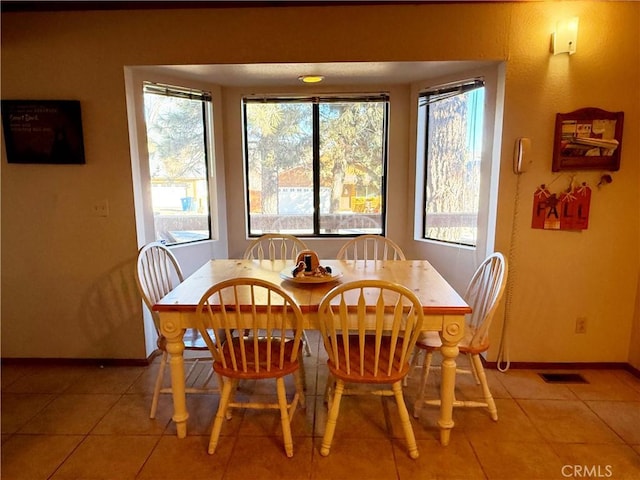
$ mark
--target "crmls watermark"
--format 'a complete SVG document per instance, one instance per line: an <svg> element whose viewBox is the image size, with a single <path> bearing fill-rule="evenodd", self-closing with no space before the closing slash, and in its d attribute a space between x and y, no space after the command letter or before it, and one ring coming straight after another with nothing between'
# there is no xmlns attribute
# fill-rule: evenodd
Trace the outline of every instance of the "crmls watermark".
<svg viewBox="0 0 640 480"><path fill-rule="evenodd" d="M561 470L562 476L568 478L610 478L613 474L613 469L611 465L564 465Z"/></svg>

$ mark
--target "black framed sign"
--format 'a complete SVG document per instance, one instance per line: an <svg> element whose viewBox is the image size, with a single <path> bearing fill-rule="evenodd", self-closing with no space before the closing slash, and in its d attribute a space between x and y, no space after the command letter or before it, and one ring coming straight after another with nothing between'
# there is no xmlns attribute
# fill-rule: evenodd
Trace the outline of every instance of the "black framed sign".
<svg viewBox="0 0 640 480"><path fill-rule="evenodd" d="M1 100L1 112L7 157L8 163L35 164L85 164L80 102L73 100Z"/></svg>

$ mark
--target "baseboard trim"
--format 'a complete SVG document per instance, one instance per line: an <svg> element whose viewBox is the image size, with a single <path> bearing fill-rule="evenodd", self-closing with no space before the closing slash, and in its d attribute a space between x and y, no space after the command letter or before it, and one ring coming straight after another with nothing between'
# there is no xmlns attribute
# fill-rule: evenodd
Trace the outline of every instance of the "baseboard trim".
<svg viewBox="0 0 640 480"><path fill-rule="evenodd" d="M613 370L618 369L627 371L636 377L640 379L640 370L627 363L621 362L582 362L578 363L574 362L569 363L553 362L510 362L509 369L548 370L568 370L591 369L606 369ZM484 361L484 365L489 369L497 369L497 362Z"/></svg>
<svg viewBox="0 0 640 480"><path fill-rule="evenodd" d="M93 366L148 366L156 355L154 353L146 359L109 359L69 358L4 358L0 359L0 364L4 366Z"/></svg>

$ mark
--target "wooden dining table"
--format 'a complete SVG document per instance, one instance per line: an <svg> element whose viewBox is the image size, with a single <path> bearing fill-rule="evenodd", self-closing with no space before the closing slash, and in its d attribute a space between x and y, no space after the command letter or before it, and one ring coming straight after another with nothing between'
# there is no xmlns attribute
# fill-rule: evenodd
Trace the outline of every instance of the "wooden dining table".
<svg viewBox="0 0 640 480"><path fill-rule="evenodd" d="M206 263L159 301L153 308L159 315L162 333L167 340L167 350L170 356L170 367L173 403L173 420L176 424L178 438L184 438L187 433L187 420L189 416L186 406L183 333L185 329L195 327L196 309L201 298L208 288L221 281L239 277L258 278L280 285L299 305L303 313L305 329L319 330L318 307L323 296L332 288L340 283L366 279L377 279L401 284L411 289L422 303L424 316L423 331L438 331L442 340L442 377L440 393L441 404L439 422L441 445L448 445L454 423L452 419L456 369L457 345L464 333L464 316L472 311L467 304L427 260L320 260L320 265L331 267L332 277L314 282L302 283L289 277L294 266L292 261L274 260L214 259Z"/></svg>

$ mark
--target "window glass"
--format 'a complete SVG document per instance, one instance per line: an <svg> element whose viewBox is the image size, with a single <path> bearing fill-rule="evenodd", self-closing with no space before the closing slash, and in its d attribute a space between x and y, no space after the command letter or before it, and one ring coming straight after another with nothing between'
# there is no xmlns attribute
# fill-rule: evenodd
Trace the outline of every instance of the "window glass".
<svg viewBox="0 0 640 480"><path fill-rule="evenodd" d="M203 91L188 93L177 88L145 84L144 101L151 187L151 197L156 240L162 241L168 245L211 239L206 126L206 108L211 105Z"/></svg>
<svg viewBox="0 0 640 480"><path fill-rule="evenodd" d="M312 99L245 99L245 139L249 226L249 234L254 236L269 232L286 233L303 236L322 236L351 235L365 233L384 233L384 205L388 103L385 97L346 99L342 98Z"/></svg>
<svg viewBox="0 0 640 480"><path fill-rule="evenodd" d="M421 128L426 128L425 143L426 156L424 220L423 238L445 242L471 246L476 246L478 234L478 218L480 193L482 140L484 107L484 88L481 81L475 81L471 84L465 84L443 89L436 89L420 96L420 109L427 110L420 116L425 119Z"/></svg>

